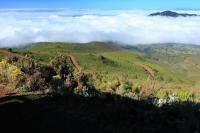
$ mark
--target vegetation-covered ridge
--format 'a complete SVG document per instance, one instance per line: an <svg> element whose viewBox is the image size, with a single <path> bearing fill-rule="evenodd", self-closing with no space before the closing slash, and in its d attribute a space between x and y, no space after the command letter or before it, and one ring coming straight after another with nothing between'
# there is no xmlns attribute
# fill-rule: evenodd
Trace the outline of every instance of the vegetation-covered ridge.
<svg viewBox="0 0 200 133"><path fill-rule="evenodd" d="M12 128L17 130L22 126L28 128L30 132L41 131L46 132L50 131L61 132L108 132L113 133L152 132L177 133L200 132L199 123L200 116L199 108L200 94L198 86L198 77L192 79L186 70L191 67L196 68L198 63L198 47L181 45L156 45L122 46L108 43L92 42L94 43L82 44L60 43L48 43L34 44L30 47L15 49L0 49L0 114L2 130L5 128L8 130Z"/></svg>
<svg viewBox="0 0 200 133"><path fill-rule="evenodd" d="M19 91L41 91L46 93L58 91L68 92L70 91L74 92L75 88L86 88L82 90L86 90L89 88L94 88L102 92L108 92L118 94L136 99L143 99L151 97L157 98L161 100L160 102L166 102L169 97L176 101L182 100L185 101L199 101L200 99L198 85L198 80L193 79L185 71L177 70L175 63L169 65L169 58L173 57L179 61L179 56L185 55L184 51L184 47L177 48L176 52L171 52L171 56L165 55L166 51L164 47L169 47L169 51L174 51L174 47L170 45L151 45L125 46L117 45L113 43L108 43L92 42L87 44L67 43L44 43L34 44L29 47L16 49L6 51L11 54L5 54L5 49L1 52L2 57L6 55L7 60L3 59L0 63L8 63L7 69L3 68L6 72L3 73L6 80L1 80L1 88L11 88L18 92ZM9 82L8 76L13 72L6 73L10 66L17 67L24 76L22 80L14 84ZM190 50L185 50L188 53L195 53L196 49L191 47ZM23 59L27 59L28 62L22 62ZM15 85L13 86L5 86L5 82L8 85ZM80 82L85 82L83 86ZM160 48L162 50L156 50Z"/></svg>
<svg viewBox="0 0 200 133"><path fill-rule="evenodd" d="M64 54L54 57L49 63L41 61L37 61L27 56L29 55L24 56L5 49L0 49L0 51L4 57L0 62L0 70L1 92L1 96L12 95L23 95L30 94L27 92L38 92L38 94L51 93L69 93L73 91L76 91L80 93L85 89L89 89L90 86L87 85L87 77L81 70L81 68L77 62L75 57L72 55L68 55Z"/></svg>

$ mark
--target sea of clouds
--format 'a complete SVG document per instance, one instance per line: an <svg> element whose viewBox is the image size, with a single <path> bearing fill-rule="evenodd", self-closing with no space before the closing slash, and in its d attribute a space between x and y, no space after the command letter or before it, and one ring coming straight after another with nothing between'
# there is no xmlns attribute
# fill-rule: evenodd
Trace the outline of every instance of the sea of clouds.
<svg viewBox="0 0 200 133"><path fill-rule="evenodd" d="M0 47L13 47L27 45L30 43L43 42L77 42L84 43L94 41L111 41L120 43L133 45L140 44L165 43L179 43L196 44L200 44L200 17L180 17L176 18L164 17L149 17L148 15L157 11L150 10L146 11L139 10L125 11L115 10L111 11L95 10L80 10L58 9L0 9ZM178 12L191 13L195 13L199 15L200 11L180 11Z"/></svg>

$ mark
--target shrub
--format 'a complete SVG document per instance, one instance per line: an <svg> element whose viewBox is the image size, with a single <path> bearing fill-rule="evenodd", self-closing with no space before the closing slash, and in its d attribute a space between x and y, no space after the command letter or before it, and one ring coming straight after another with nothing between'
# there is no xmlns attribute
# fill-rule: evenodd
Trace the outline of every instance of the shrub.
<svg viewBox="0 0 200 133"><path fill-rule="evenodd" d="M62 95L67 93L72 91L70 90L65 86L64 81L59 78L53 78L55 79L51 80L49 88L51 92L57 93Z"/></svg>
<svg viewBox="0 0 200 133"><path fill-rule="evenodd" d="M112 80L108 83L110 83L109 86L113 91L115 91L119 88L120 84L119 80L115 79L113 80Z"/></svg>
<svg viewBox="0 0 200 133"><path fill-rule="evenodd" d="M73 68L69 62L67 61L69 60L68 56L64 55L61 55L57 56L53 59L52 59L50 63L56 72L61 78L61 79L65 80L66 79L68 75L73 75Z"/></svg>
<svg viewBox="0 0 200 133"><path fill-rule="evenodd" d="M166 99L170 93L171 95L172 93L172 89L168 89L165 88L161 89L157 92L156 97L157 97L161 99Z"/></svg>
<svg viewBox="0 0 200 133"><path fill-rule="evenodd" d="M29 77L30 87L29 91L33 91L41 89L45 89L45 79L43 78L41 73L39 72L37 72L35 73Z"/></svg>
<svg viewBox="0 0 200 133"><path fill-rule="evenodd" d="M112 66L113 67L117 66L116 62L114 62L114 61L107 58L101 55L100 57L99 57L102 63L106 65Z"/></svg>
<svg viewBox="0 0 200 133"><path fill-rule="evenodd" d="M141 92L140 90L141 94L141 98L146 99L155 97L156 93L162 88L162 85L159 83L153 80L149 80L145 81L141 87Z"/></svg>
<svg viewBox="0 0 200 133"><path fill-rule="evenodd" d="M25 83L20 87L19 86L19 91L22 92L26 92L30 91L31 85L30 81L29 81Z"/></svg>
<svg viewBox="0 0 200 133"><path fill-rule="evenodd" d="M137 84L132 85L132 92L136 94L140 94L141 88L141 86L140 85L136 83Z"/></svg>
<svg viewBox="0 0 200 133"><path fill-rule="evenodd" d="M45 82L48 82L52 80L53 76L57 75L56 74L55 70L50 66L40 66L39 70L40 69L39 71L41 72L41 78L42 76L45 80Z"/></svg>
<svg viewBox="0 0 200 133"><path fill-rule="evenodd" d="M175 88L166 88L164 89L165 88L161 89L157 92L156 96L159 98L164 99L168 98L169 95L173 95L180 101L192 101L196 98L195 97L191 90L183 88L177 88L179 89Z"/></svg>
<svg viewBox="0 0 200 133"><path fill-rule="evenodd" d="M122 84L122 88L127 91L131 91L132 89L132 87L130 83L128 82Z"/></svg>
<svg viewBox="0 0 200 133"><path fill-rule="evenodd" d="M77 87L74 89L74 93L76 93L86 96L92 96L96 95L96 92L92 83L88 75L84 73L80 72L76 74L75 77L77 83Z"/></svg>
<svg viewBox="0 0 200 133"><path fill-rule="evenodd" d="M117 90L116 93L121 95L125 95L127 93L131 92L131 90L132 88L130 83L128 82L124 82L126 83L121 83L121 84Z"/></svg>
<svg viewBox="0 0 200 133"><path fill-rule="evenodd" d="M0 63L0 81L1 83L5 83L9 85L7 86L11 86L14 90L15 89L23 85L25 81L26 77L24 73L16 66L7 62L6 60L2 60Z"/></svg>
<svg viewBox="0 0 200 133"><path fill-rule="evenodd" d="M194 95L192 94L193 93L188 90L178 90L180 91L176 92L175 96L182 101L192 101L194 99Z"/></svg>

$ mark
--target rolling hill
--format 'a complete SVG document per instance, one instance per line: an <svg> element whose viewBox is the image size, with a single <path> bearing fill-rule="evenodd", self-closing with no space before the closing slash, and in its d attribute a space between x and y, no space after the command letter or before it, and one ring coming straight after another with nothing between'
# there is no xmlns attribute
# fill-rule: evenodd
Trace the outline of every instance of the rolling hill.
<svg viewBox="0 0 200 133"><path fill-rule="evenodd" d="M198 87L200 77L197 75L200 73L199 66L199 55L200 47L195 45L173 44L159 44L131 46L119 45L112 43L91 42L86 44L68 43L37 43L27 47L15 49L0 49L0 64L1 72L5 68L4 74L9 76L16 77L13 74L21 72L23 67L18 67L16 59L18 60L35 62L36 66L28 68L28 73L24 72L26 83L20 83L28 86L22 86L21 91L30 89L29 84L31 82L31 87L39 84L44 90L35 90L24 93L14 93L11 89L11 94L4 97L0 97L0 114L2 119L1 123L2 127L8 130L7 125L17 129L22 125L29 128L32 131L57 131L80 132L93 132L97 130L100 132L160 132L177 132L199 132L199 111L200 93ZM71 63L73 68L78 68L74 71L67 71L67 78L62 78L59 74L55 75L53 70L57 70L61 67L56 65L61 60L61 66L64 66L64 70L70 70L68 65ZM4 78L0 76L0 93L8 93L6 85L1 83ZM56 91L45 93L45 90L55 89ZM12 79L7 83L15 84ZM67 62L68 58L71 62ZM80 90L79 85L82 85ZM23 63L18 65L24 65Z"/></svg>
<svg viewBox="0 0 200 133"><path fill-rule="evenodd" d="M188 79L180 73L177 72L170 68L162 62L158 62L152 59L145 57L146 52L141 50L134 51L112 43L107 43L94 42L85 44L61 43L49 43L35 44L30 47L17 50L34 57L37 60L45 61L49 61L56 55L61 53L65 53L72 54L76 56L79 63L84 70L90 72L94 72L101 73L114 76L122 75L128 78L146 80L149 76L149 72L146 68L151 69L155 74L153 79L163 80L167 82L172 81L179 83L191 83L190 79Z"/></svg>
<svg viewBox="0 0 200 133"><path fill-rule="evenodd" d="M131 46L121 45L109 42L94 42L82 44L80 43L46 43L37 43L27 47L14 49L14 55L21 55L26 57L30 57L41 64L48 65L51 60L56 56L64 54L69 56L71 61L75 63L79 70L85 73L89 76L90 82L96 89L105 92L111 92L130 97L136 97L137 92L140 96L145 97L153 96L154 97L165 98L167 94L175 95L182 100L194 99L199 102L200 98L199 94L200 76L199 59L198 57L200 49L197 45L171 44L163 44L141 45Z"/></svg>
<svg viewBox="0 0 200 133"><path fill-rule="evenodd" d="M139 45L135 47L129 48L144 53L145 53L145 58L153 60L157 62L158 63L164 64L168 66L168 68L174 69L176 71L185 74L183 75L193 80L194 81L199 83L200 76L200 71L199 67L200 61L199 55L200 51L200 47L197 45L176 44L155 44L153 45Z"/></svg>

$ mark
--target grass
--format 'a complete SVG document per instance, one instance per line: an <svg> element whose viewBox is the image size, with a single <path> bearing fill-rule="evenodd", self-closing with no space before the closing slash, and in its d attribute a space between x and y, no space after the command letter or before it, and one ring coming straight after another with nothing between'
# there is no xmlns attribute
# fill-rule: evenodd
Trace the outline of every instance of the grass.
<svg viewBox="0 0 200 133"><path fill-rule="evenodd" d="M0 52L0 60L3 59L4 59L3 53L2 55Z"/></svg>
<svg viewBox="0 0 200 133"><path fill-rule="evenodd" d="M185 88L191 92L190 88L199 88L198 80L191 78L195 72L200 73L198 69L194 69L190 76L188 68L193 66L192 66L194 62L198 62L198 58L194 55L190 55L189 61L193 62L190 64L184 62L185 57L183 54L185 49L180 48L180 49L172 47L172 50L167 50L171 57L174 53L173 61L171 60L169 61L167 56L162 52L165 52L163 47L159 45L155 47L152 45L146 48L141 49L143 50L137 50L140 48L127 48L111 43L107 43L94 42L90 43L83 44L71 43L44 43L34 44L25 48L15 49L13 50L22 54L27 54L39 61L41 61L44 63L48 63L52 59L59 54L69 54L75 56L82 69L85 73L89 74L91 78L91 82L96 89L103 91L115 92L117 88L125 84L130 84L130 87L134 87L136 85L141 86L140 88L145 86L146 90L151 93L155 87L152 83L156 82L156 89L164 88L165 89L170 88L175 90L178 88L183 88L183 94ZM146 66L154 72L154 76L150 75L147 69L142 66ZM190 54L195 51L191 49ZM181 68L185 67L185 71ZM196 79L200 79L197 75ZM155 60L155 57L160 58ZM149 80L152 81L149 84ZM182 91L181 89L178 91Z"/></svg>
<svg viewBox="0 0 200 133"><path fill-rule="evenodd" d="M200 53L200 47L195 45L177 44L165 44L167 45L161 44L155 44L151 45L140 45L133 47L129 47L129 49L142 52L146 56L143 56L147 59L153 60L158 63L163 65L174 72L181 74L184 74L184 77L186 77L190 80L187 81L190 82L194 85L195 84L199 84L200 78L200 68L197 68L197 65L200 64L199 51ZM163 72L161 69L160 72ZM177 74L174 75L178 76ZM193 83L191 82L192 80L193 82Z"/></svg>
<svg viewBox="0 0 200 133"><path fill-rule="evenodd" d="M181 54L177 55L176 61L172 64L162 57L163 62L158 60L151 59L146 57L144 52L140 52L130 49L128 50L111 44L99 43L95 42L95 43L82 44L60 43L44 43L21 49L15 49L21 53L33 56L36 60L40 60L47 63L55 56L61 53L71 54L75 55L79 63L83 70L92 76L95 88L101 90L100 92L96 91L96 95L90 97L86 97L75 94L70 94L62 96L57 95L25 96L0 98L0 101L21 100L22 103L8 103L4 105L2 104L0 109L2 121L2 127L4 127L8 130L7 126L18 127L22 125L34 131L35 127L41 131L53 131L92 132L96 131L103 132L171 132L198 132L199 128L199 114L198 116L199 104L195 103L200 101L200 95L199 90L195 88L193 79L188 78L187 71L179 70L175 67L184 66L186 70L190 67L192 67L194 62L198 62L197 56L189 58L190 64L184 64L179 56L183 56ZM172 103L160 105L152 99L151 94L159 98L158 101L168 99L169 95L181 100L180 101ZM155 71L155 77L150 77L144 68L136 64L142 64L147 66ZM116 87L119 86L118 90L113 93L103 93L104 89ZM133 100L132 93L147 96L147 99L143 99L138 96ZM191 73L198 73L198 69L197 69Z"/></svg>
<svg viewBox="0 0 200 133"><path fill-rule="evenodd" d="M135 62L150 66L155 72L156 70L156 75L155 79L160 81L171 82L181 83L192 84L192 81L184 76L179 72L175 70L170 68L166 65L156 62L156 61L144 58L143 53L125 49L119 46L107 43L92 42L92 43L83 44L65 43L48 43L36 44L30 47L24 49L20 49L20 52L28 53L36 59L39 60L48 62L55 56L61 53L71 54L75 55L79 63L85 71L106 74L111 76L115 76L122 75L129 77L131 79L137 79L144 80L148 78L148 73L144 69L138 66L133 63ZM102 59L103 56L106 59Z"/></svg>

